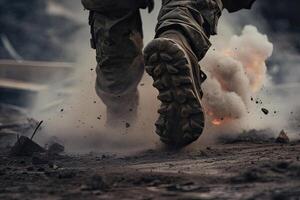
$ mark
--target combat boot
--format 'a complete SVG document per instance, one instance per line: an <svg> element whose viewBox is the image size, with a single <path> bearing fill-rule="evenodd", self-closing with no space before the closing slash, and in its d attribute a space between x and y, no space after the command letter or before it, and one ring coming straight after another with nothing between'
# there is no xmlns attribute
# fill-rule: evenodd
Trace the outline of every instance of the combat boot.
<svg viewBox="0 0 300 200"><path fill-rule="evenodd" d="M183 35L177 31L167 31L160 35L146 46L144 50L144 54L146 69L147 73L152 77L154 81L153 86L158 89L159 93L158 98L161 102L161 106L158 112L160 114L158 119L155 124L156 126L156 132L160 137L161 141L171 147L179 148L187 145L197 140L203 132L205 121L200 99L202 98L201 83L205 80L206 76L201 70L196 57L192 51L189 44Z"/></svg>

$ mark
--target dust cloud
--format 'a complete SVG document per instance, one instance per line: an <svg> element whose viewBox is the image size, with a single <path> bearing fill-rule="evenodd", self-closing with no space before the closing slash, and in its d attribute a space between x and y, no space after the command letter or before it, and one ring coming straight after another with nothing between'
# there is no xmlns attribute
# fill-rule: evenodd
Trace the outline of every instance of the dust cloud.
<svg viewBox="0 0 300 200"><path fill-rule="evenodd" d="M273 45L268 40L266 36L259 33L255 27L251 26L246 26L240 36L235 35L230 38L228 44L224 44L220 46L216 44L216 47L212 47L201 64L203 66L203 70L207 73L208 79L204 82L203 87L204 95L203 104L212 124L217 125L217 126L230 121L243 118L251 111L250 102L256 92L260 91L262 87L267 81L266 66L265 61L272 55Z"/></svg>
<svg viewBox="0 0 300 200"><path fill-rule="evenodd" d="M208 78L203 85L204 96L203 101L207 119L205 136L202 138L202 142L213 141L219 136L239 134L253 130L268 130L269 136L277 136L282 129L287 130L291 138L299 137L297 131L291 127L291 113L300 105L292 99L298 99L299 95L293 94L292 90L278 86L273 82L272 78L267 69L267 62L273 51L273 45L265 34L260 33L256 27L249 25L244 27L241 33L233 28L224 17L220 27L220 35L212 38L213 45L205 57L200 64L202 68L208 76Z"/></svg>
<svg viewBox="0 0 300 200"><path fill-rule="evenodd" d="M271 89L267 91L266 87L272 87L272 80L267 74L265 61L271 54L273 48L266 35L261 34L254 26L246 26L238 37L232 26L223 19L218 36L212 38L213 46L201 64L209 79L203 84L204 95L203 104L207 113L206 131L199 141L206 143L211 136L236 133L254 128L263 129L271 127L279 129L285 126L287 115L282 113L278 114L271 113L266 117L261 111L261 102L267 103L275 112L275 107L280 103L272 101ZM66 147L69 152L84 153L92 151L126 153L149 148L157 147L160 143L154 129L154 123L157 117L157 110L159 103L156 98L157 92L152 86L152 80L146 73L139 87L140 95L140 103L138 111L138 119L136 124L129 127L123 126L112 129L105 127L106 108L97 97L94 88L96 75L95 70L95 52L89 48L89 27L85 24L74 42L67 47L78 51L75 65L76 71L72 79L73 83L66 93L68 97L56 107L46 110L36 108L34 114L35 118L44 120L43 130L38 138L43 144L54 138L59 139ZM153 38L158 8L150 15L143 11L145 43L149 42ZM42 94L37 105L48 105L51 94ZM81 22L87 22L88 13L82 10L77 17Z"/></svg>

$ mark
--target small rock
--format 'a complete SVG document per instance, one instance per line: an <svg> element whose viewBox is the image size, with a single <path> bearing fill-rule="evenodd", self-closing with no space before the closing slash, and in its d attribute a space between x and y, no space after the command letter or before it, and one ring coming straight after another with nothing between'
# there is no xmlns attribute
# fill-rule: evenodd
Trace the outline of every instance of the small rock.
<svg viewBox="0 0 300 200"><path fill-rule="evenodd" d="M55 142L49 146L48 151L49 154L58 154L63 153L65 149L64 146L58 143Z"/></svg>
<svg viewBox="0 0 300 200"><path fill-rule="evenodd" d="M276 140L276 143L283 143L283 144L291 142L290 141L290 140L285 131L283 130L282 130Z"/></svg>
<svg viewBox="0 0 300 200"><path fill-rule="evenodd" d="M129 129L130 125L127 121L126 126L127 129L128 127Z"/></svg>

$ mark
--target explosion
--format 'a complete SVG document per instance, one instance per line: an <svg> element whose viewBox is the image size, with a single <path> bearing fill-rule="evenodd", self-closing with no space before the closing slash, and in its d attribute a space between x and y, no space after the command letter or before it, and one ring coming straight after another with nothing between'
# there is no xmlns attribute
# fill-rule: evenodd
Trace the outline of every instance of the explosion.
<svg viewBox="0 0 300 200"><path fill-rule="evenodd" d="M228 44L224 46L210 50L201 65L208 77L203 86L204 97L203 98L203 105L213 125L218 126L225 124L234 120L243 118L250 108L249 105L251 96L260 91L267 79L267 73L266 60L271 56L273 49L273 45L268 40L267 36L263 35L253 26L246 26L240 36L235 35L230 39Z"/></svg>
<svg viewBox="0 0 300 200"><path fill-rule="evenodd" d="M214 119L212 120L212 124L213 124L217 126L221 125L223 123L222 120L223 119Z"/></svg>

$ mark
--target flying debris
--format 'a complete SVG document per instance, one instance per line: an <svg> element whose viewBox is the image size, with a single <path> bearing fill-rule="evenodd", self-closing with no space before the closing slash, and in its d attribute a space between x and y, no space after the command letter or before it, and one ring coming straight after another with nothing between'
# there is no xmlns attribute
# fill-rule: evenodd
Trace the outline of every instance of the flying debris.
<svg viewBox="0 0 300 200"><path fill-rule="evenodd" d="M264 114L267 115L269 114L269 110L265 108L263 108L261 109Z"/></svg>

